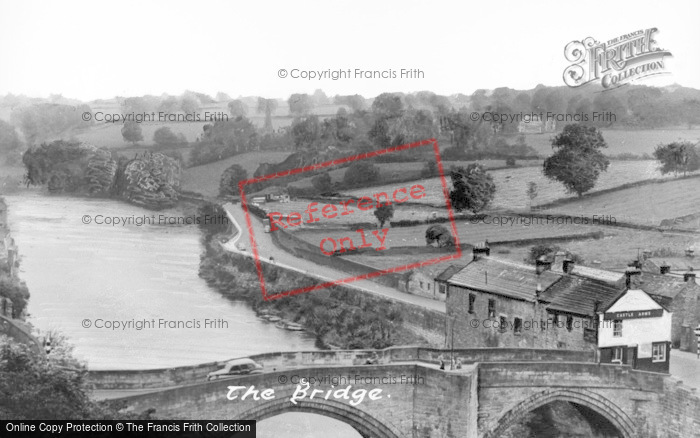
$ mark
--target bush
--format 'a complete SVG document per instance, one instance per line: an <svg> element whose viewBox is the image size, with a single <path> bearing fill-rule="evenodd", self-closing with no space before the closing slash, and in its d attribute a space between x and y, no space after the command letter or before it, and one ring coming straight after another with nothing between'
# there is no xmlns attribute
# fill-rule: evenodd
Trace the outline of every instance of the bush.
<svg viewBox="0 0 700 438"><path fill-rule="evenodd" d="M366 183L375 182L379 180L380 176L380 171L379 167L371 163L364 161L355 161L349 166L344 175L344 183L349 187L355 186Z"/></svg>

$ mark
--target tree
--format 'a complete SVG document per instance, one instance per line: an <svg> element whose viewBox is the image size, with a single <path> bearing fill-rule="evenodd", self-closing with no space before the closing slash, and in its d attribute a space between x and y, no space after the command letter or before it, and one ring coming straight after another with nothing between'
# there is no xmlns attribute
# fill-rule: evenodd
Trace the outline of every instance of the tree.
<svg viewBox="0 0 700 438"><path fill-rule="evenodd" d="M239 196L239 187L238 185L240 181L247 179L247 171L241 166L237 164L234 164L226 169L223 173L220 181L219 196Z"/></svg>
<svg viewBox="0 0 700 438"><path fill-rule="evenodd" d="M530 182L529 181L528 186L526 193L528 197L530 200L530 207L532 210L532 204L534 200L538 195L538 187L536 183L534 182Z"/></svg>
<svg viewBox="0 0 700 438"><path fill-rule="evenodd" d="M313 94L312 99L313 97L313 104L317 106L326 105L328 105L330 101L326 94L324 93L322 89L316 89Z"/></svg>
<svg viewBox="0 0 700 438"><path fill-rule="evenodd" d="M318 116L314 115L299 119L295 119L292 124L291 133L294 141L295 147L299 149L308 148L314 145L320 136L321 128Z"/></svg>
<svg viewBox="0 0 700 438"><path fill-rule="evenodd" d="M393 204L383 204L374 210L374 214L377 219L380 223L380 228L383 228L385 223L386 222L393 218L394 213L394 209Z"/></svg>
<svg viewBox="0 0 700 438"><path fill-rule="evenodd" d="M684 175L688 172L691 172L700 169L700 157L697 146L687 141L680 141L664 145L657 146L653 154L655 159L661 164L660 171L664 174L673 172L676 175L682 171Z"/></svg>
<svg viewBox="0 0 700 438"><path fill-rule="evenodd" d="M170 114L179 111L180 103L177 97L172 96L168 96L163 99L158 107L158 111Z"/></svg>
<svg viewBox="0 0 700 438"><path fill-rule="evenodd" d="M227 106L230 114L234 119L238 117L246 117L248 110L247 106L241 99L237 99L229 102Z"/></svg>
<svg viewBox="0 0 700 438"><path fill-rule="evenodd" d="M313 107L313 103L311 97L307 94L300 94L292 94L288 100L289 110L292 115L299 116L304 116L310 113Z"/></svg>
<svg viewBox="0 0 700 438"><path fill-rule="evenodd" d="M561 182L566 188L569 193L575 193L579 196L593 188L601 172L606 171L609 165L609 161L603 154L600 149L608 147L600 132L594 127L588 127L582 124L571 124L564 127L563 131L553 139L552 145L557 151L545 160L543 167L543 173L547 178Z"/></svg>
<svg viewBox="0 0 700 438"><path fill-rule="evenodd" d="M93 401L90 396L90 389L87 379L87 369L72 356L72 349L66 343L62 336L54 334L50 337L52 349L47 356L4 336L0 336L0 418L23 420L105 420L148 419L154 410L147 411L139 415L133 414L122 414L114 403Z"/></svg>
<svg viewBox="0 0 700 438"><path fill-rule="evenodd" d="M223 92L219 91L221 92L217 92L215 99L218 102L225 102L230 101L232 100L230 96L227 93Z"/></svg>
<svg viewBox="0 0 700 438"><path fill-rule="evenodd" d="M197 113L200 108L200 101L192 95L185 95L180 102L180 109L185 113Z"/></svg>
<svg viewBox="0 0 700 438"><path fill-rule="evenodd" d="M130 142L135 145L138 142L143 140L142 130L140 124L132 121L129 121L124 124L121 130L122 137L125 141Z"/></svg>
<svg viewBox="0 0 700 438"><path fill-rule="evenodd" d="M332 182L330 174L327 172L322 173L322 174L314 176L311 181L314 188L315 188L321 193L325 193L331 190L332 186Z"/></svg>
<svg viewBox="0 0 700 438"><path fill-rule="evenodd" d="M260 97L258 99L257 112L265 114L264 131L270 133L273 131L272 121L271 120L272 114L277 108L278 104L277 100L273 99L267 99Z"/></svg>
<svg viewBox="0 0 700 438"><path fill-rule="evenodd" d="M0 273L0 297L8 298L12 303L12 318L19 318L26 306L29 296L28 287L22 282L16 281L12 278Z"/></svg>
<svg viewBox="0 0 700 438"><path fill-rule="evenodd" d="M404 108L401 98L398 94L388 93L382 93L373 100L372 107L372 111L378 116L384 118L392 118L402 116Z"/></svg>
<svg viewBox="0 0 700 438"><path fill-rule="evenodd" d="M487 173L483 165L471 163L466 167L461 166L452 168L450 172L453 188L449 194L452 206L458 211L468 210L476 213L486 208L493 199L495 195L496 187L491 175Z"/></svg>
<svg viewBox="0 0 700 438"><path fill-rule="evenodd" d="M179 145L187 143L186 139L183 134L176 135L170 128L165 126L160 128L155 131L153 137L153 141L159 146L168 146Z"/></svg>
<svg viewBox="0 0 700 438"><path fill-rule="evenodd" d="M438 173L438 169L436 160L432 159L425 163L421 171L421 177L426 178L435 177Z"/></svg>
<svg viewBox="0 0 700 438"><path fill-rule="evenodd" d="M346 105L351 108L353 112L357 112L363 110L365 107L365 99L360 95L350 95L344 96L336 95L334 99L334 103L340 105Z"/></svg>
<svg viewBox="0 0 700 438"><path fill-rule="evenodd" d="M344 183L348 186L355 186L364 183L375 182L379 180L380 176L380 169L375 165L366 161L355 161L349 166L344 175Z"/></svg>
<svg viewBox="0 0 700 438"><path fill-rule="evenodd" d="M20 152L23 148L23 144L19 137L15 127L3 120L0 120L0 156L3 156L7 164L14 164L18 162L20 158Z"/></svg>
<svg viewBox="0 0 700 438"><path fill-rule="evenodd" d="M435 224L427 227L425 236L427 245L431 245L433 242L437 242L437 247L443 247L450 246L454 245L454 241L453 237L444 225Z"/></svg>

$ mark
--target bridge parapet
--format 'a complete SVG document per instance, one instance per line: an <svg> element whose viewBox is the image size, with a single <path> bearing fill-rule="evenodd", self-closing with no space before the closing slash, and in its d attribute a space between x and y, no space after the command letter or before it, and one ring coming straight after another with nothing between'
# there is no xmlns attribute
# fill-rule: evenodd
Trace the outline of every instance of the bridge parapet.
<svg viewBox="0 0 700 438"><path fill-rule="evenodd" d="M627 365L619 365L592 363L568 362L539 362L534 367L532 362L493 362L491 363L478 363L479 381L480 387L487 388L507 387L511 388L520 387L553 387L621 388L647 392L662 393L664 389L664 380L669 376L665 374L636 370Z"/></svg>
<svg viewBox="0 0 700 438"><path fill-rule="evenodd" d="M585 351L508 348L479 348L447 350L408 346L410 347L393 347L382 350L335 350L268 353L248 356L263 365L266 371L281 370L313 366L351 366L362 364L376 351L381 364L413 362L438 363L440 355L446 360L452 357L461 359L464 364L480 362L541 361L595 362L593 353ZM220 369L226 361L219 361L190 366L145 370L91 370L88 377L95 389L132 389L161 388L203 381L209 372Z"/></svg>

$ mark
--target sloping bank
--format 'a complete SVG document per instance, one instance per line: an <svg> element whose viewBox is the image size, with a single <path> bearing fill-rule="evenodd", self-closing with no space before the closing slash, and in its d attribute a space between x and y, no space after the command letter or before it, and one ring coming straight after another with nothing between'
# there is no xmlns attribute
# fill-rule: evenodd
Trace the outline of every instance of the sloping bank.
<svg viewBox="0 0 700 438"><path fill-rule="evenodd" d="M440 346L444 341L444 315L411 305L400 303L337 285L324 289L269 301L263 301L255 263L250 258L223 250L218 241L225 229L203 228L204 251L200 264L200 276L211 286L229 298L248 302L258 313L265 312L277 315L286 320L301 324L304 329L316 336L318 348L338 347L345 349L369 348L380 349L395 345L414 345L418 344ZM269 294L275 294L294 289L316 285L320 281L302 274L263 263L263 273ZM215 210L214 214L226 214L222 208L211 204L205 207ZM420 321L420 327L416 327L415 321Z"/></svg>
<svg viewBox="0 0 700 438"><path fill-rule="evenodd" d="M0 197L0 335L5 335L20 343L24 344L38 352L42 352L40 343L31 335L30 330L23 322L24 313L29 297L28 287L16 276L18 270L17 249L11 236L7 220L7 206L4 199Z"/></svg>

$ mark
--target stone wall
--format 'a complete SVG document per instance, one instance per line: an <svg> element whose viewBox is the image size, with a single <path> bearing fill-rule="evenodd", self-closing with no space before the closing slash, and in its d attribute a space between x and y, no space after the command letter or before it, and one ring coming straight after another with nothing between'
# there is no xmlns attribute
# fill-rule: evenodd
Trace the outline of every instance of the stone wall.
<svg viewBox="0 0 700 438"><path fill-rule="evenodd" d="M438 356L454 354L455 358L460 357L464 364L485 361L576 361L585 362L594 360L594 356L586 352L576 351L525 349L493 349L483 348L456 350L455 351L418 347L392 347L377 352L381 363L424 362L438 364ZM97 389L132 389L159 388L189 383L205 382L208 373L222 368L226 361L205 363L200 365L148 370L105 370L89 371L88 381ZM352 366L365 363L366 359L372 355L373 350L328 350L322 351L269 353L248 356L265 367L265 371L281 370L317 366Z"/></svg>

